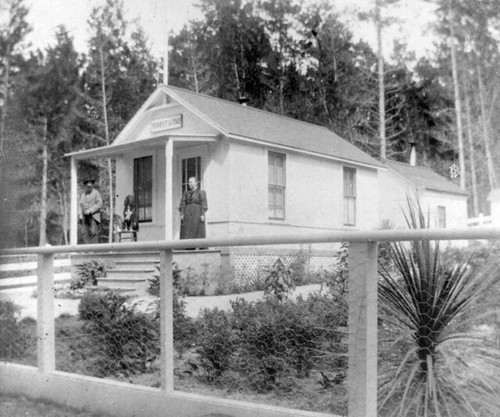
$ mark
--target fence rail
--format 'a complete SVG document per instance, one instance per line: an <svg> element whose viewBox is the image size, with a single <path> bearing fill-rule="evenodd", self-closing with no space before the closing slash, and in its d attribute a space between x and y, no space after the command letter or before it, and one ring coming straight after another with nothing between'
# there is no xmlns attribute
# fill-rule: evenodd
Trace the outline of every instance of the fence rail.
<svg viewBox="0 0 500 417"><path fill-rule="evenodd" d="M38 301L37 340L38 347L37 364L38 371L45 375L55 375L55 341L53 284L54 280L54 254L61 253L143 251L160 251L160 265L161 391L168 398L174 398L174 384L173 291L172 250L183 248L248 246L255 245L329 243L350 242L349 257L348 368L347 382L350 388L348 394L348 416L353 417L376 417L377 411L377 242L417 241L422 240L500 240L500 228L485 228L394 230L342 232L328 232L271 236L256 236L194 240L67 246L50 246L31 248L7 249L0 253L5 255L38 254L38 279L37 283ZM232 413L242 416L251 415L256 406L248 403L238 408L232 403L212 398L206 402L210 407L224 413ZM258 410L263 416L292 415L314 415L294 410L262 408ZM3 380L0 371L0 386L6 387L9 381ZM202 404L204 400L192 396L193 403ZM160 415L158 410L147 413L143 410L145 415ZM189 401L190 397L185 395L183 401ZM0 370L7 364L0 364ZM197 415L186 411L187 415ZM99 400L93 406L98 407ZM131 408L131 415L136 411ZM106 410L111 414L114 410Z"/></svg>

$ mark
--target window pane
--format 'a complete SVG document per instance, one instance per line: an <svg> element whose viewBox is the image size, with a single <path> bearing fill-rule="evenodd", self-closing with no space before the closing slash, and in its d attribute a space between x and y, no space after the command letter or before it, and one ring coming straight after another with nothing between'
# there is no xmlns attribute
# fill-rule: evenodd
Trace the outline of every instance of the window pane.
<svg viewBox="0 0 500 417"><path fill-rule="evenodd" d="M276 159L275 154L271 153L269 153L268 158L268 184L276 185L276 169L275 165Z"/></svg>
<svg viewBox="0 0 500 417"><path fill-rule="evenodd" d="M274 187L270 186L268 188L268 203L269 217L275 217L275 204L274 191Z"/></svg>
<svg viewBox="0 0 500 417"><path fill-rule="evenodd" d="M438 206L438 227L441 228L446 228L446 207L444 206Z"/></svg>
<svg viewBox="0 0 500 417"><path fill-rule="evenodd" d="M278 218L283 218L284 216L284 190L281 188L276 187L275 192L275 217Z"/></svg>
<svg viewBox="0 0 500 417"><path fill-rule="evenodd" d="M344 177L343 175L344 181L344 196L348 196L355 197L356 195L356 187L355 174L355 170L350 168L344 168Z"/></svg>
<svg viewBox="0 0 500 417"><path fill-rule="evenodd" d="M202 182L201 173L201 157L193 157L191 158L187 158L182 160L182 191L186 191L188 188L188 181L190 177L195 177L200 183Z"/></svg>
<svg viewBox="0 0 500 417"><path fill-rule="evenodd" d="M351 197L345 197L344 200L344 224L347 225L355 225L355 199Z"/></svg>
<svg viewBox="0 0 500 417"><path fill-rule="evenodd" d="M152 221L152 185L153 181L152 174L152 157L151 157L138 158L134 160L134 195L136 199L136 204L139 221Z"/></svg>
<svg viewBox="0 0 500 417"><path fill-rule="evenodd" d="M285 195L286 173L286 155L273 152L268 152L268 184L269 188L268 195L269 217L272 218L284 218L285 212Z"/></svg>

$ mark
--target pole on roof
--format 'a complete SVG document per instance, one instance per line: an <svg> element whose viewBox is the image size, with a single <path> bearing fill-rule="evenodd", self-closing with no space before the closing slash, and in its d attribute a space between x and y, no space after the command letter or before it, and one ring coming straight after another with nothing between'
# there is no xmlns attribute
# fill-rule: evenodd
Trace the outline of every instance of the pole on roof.
<svg viewBox="0 0 500 417"><path fill-rule="evenodd" d="M169 39L168 40L169 35L168 14L169 6L168 8L169 1L165 0L166 17L165 18L165 38L166 36L165 43L164 55L163 66L163 83L164 85L168 85L168 59Z"/></svg>

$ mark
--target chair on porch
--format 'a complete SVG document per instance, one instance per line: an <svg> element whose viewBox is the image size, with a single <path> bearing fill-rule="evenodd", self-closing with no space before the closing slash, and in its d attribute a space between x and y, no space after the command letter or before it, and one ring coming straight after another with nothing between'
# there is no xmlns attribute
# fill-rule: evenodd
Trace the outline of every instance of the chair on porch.
<svg viewBox="0 0 500 417"><path fill-rule="evenodd" d="M114 232L116 237L115 240L121 242L124 240L129 240L133 242L137 241L137 236L139 229L139 224L135 212L135 199L133 195L128 195L125 199L124 203L123 218L115 213L114 218Z"/></svg>

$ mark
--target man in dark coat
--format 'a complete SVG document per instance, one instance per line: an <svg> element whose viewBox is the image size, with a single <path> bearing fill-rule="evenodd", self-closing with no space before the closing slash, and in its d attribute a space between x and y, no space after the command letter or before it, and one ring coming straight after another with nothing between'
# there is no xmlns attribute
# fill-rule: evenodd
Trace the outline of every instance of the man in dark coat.
<svg viewBox="0 0 500 417"><path fill-rule="evenodd" d="M197 179L194 176L188 179L188 185L189 189L185 191L182 197L179 209L181 216L181 223L180 238L185 239L206 238L205 219L205 212L208 210L206 192L200 189Z"/></svg>
<svg viewBox="0 0 500 417"><path fill-rule="evenodd" d="M100 193L94 188L95 179L87 179L83 181L85 189L80 198L79 203L79 218L82 225L82 237L84 244L98 243L99 231L101 220L101 215L100 213L103 203Z"/></svg>

